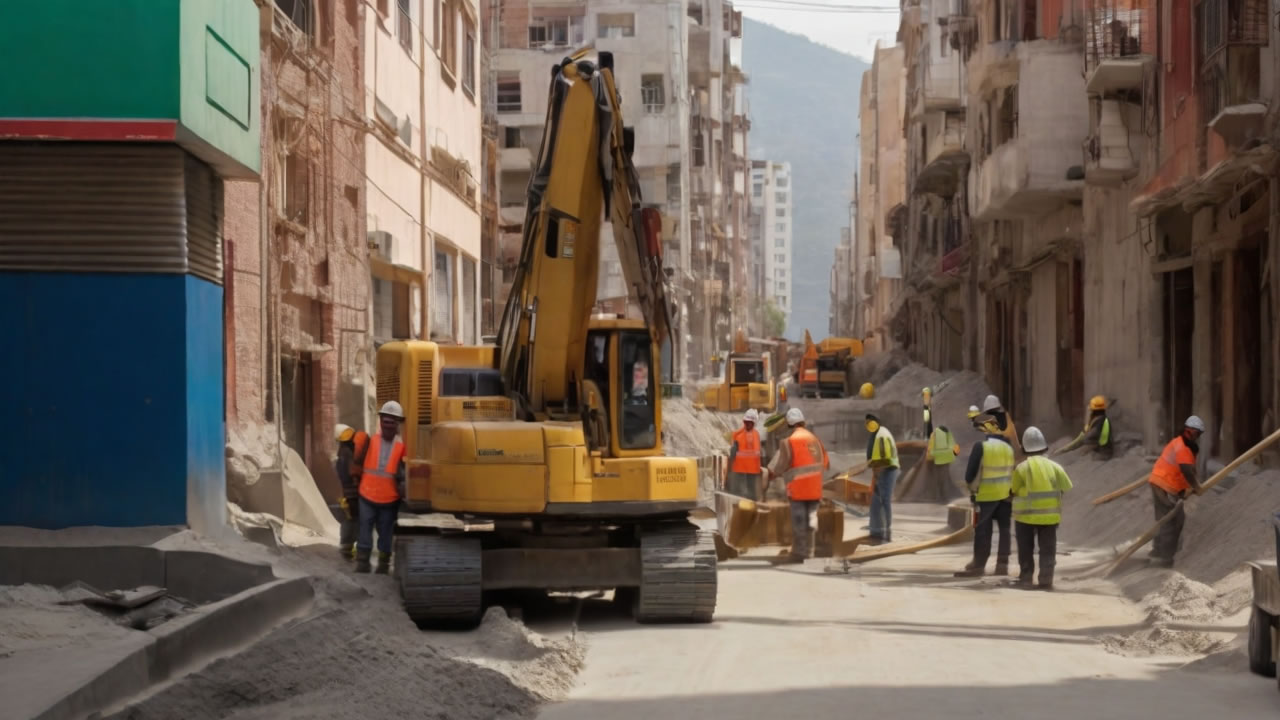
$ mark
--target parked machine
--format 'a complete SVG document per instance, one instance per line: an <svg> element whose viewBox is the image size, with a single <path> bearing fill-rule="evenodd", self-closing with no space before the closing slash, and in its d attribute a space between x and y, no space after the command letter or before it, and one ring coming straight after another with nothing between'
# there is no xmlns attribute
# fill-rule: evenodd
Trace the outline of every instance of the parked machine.
<svg viewBox="0 0 1280 720"><path fill-rule="evenodd" d="M775 413L785 402L785 389L778 383L774 371L773 352L753 352L744 331L739 330L736 335L733 352L729 354L723 366L722 377L718 383L702 388L697 399L707 408L724 412L737 412L752 408L767 413Z"/></svg>
<svg viewBox="0 0 1280 720"><path fill-rule="evenodd" d="M1250 671L1265 677L1277 677L1277 685L1280 689L1280 678L1277 674L1277 661L1280 657L1280 571L1277 564L1280 560L1280 512L1272 517L1277 547L1276 562L1251 562L1253 597L1252 609L1248 629L1248 654Z"/></svg>
<svg viewBox="0 0 1280 720"><path fill-rule="evenodd" d="M641 621L711 621L716 604L717 560L713 534L698 529L688 519L697 502L698 476L695 460L663 456L659 389L661 344L669 335L668 301L661 258L660 214L642 206L632 155L635 135L623 125L611 54L602 52L594 63L585 51L554 65L543 138L530 184L522 250L495 347L448 347L418 340L383 344L377 356L377 400L398 399L407 411L403 433L408 449L407 507L414 513L448 513L460 522L453 528L402 514L395 541L395 571L406 611L418 623L479 621L485 591L509 589L614 590ZM603 216L610 220L625 277L644 318L592 316L597 286Z"/></svg>
<svg viewBox="0 0 1280 720"><path fill-rule="evenodd" d="M808 330L805 330L805 349L797 374L801 396L814 398L829 397L848 397L857 392L858 385L854 375L854 360L863 355L863 343L855 338L831 337L815 345Z"/></svg>

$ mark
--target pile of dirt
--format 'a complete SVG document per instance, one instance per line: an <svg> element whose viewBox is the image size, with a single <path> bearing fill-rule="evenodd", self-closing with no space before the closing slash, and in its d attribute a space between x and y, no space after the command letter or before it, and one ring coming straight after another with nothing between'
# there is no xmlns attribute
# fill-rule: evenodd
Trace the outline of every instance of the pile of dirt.
<svg viewBox="0 0 1280 720"><path fill-rule="evenodd" d="M692 402L685 398L665 398L662 404L663 436L664 448L667 455L681 457L701 457L719 454L726 455L729 442L726 436L741 426L741 415L737 413L725 413L695 408Z"/></svg>
<svg viewBox="0 0 1280 720"><path fill-rule="evenodd" d="M0 663L7 661L22 661L23 652L65 649L86 649L115 642L135 632L120 626L107 617L81 604L66 605L58 604L67 599L63 593L52 587L33 585L0 586Z"/></svg>
<svg viewBox="0 0 1280 720"><path fill-rule="evenodd" d="M1169 575L1158 590L1148 595L1141 604L1146 612L1146 627L1131 634L1106 636L1101 642L1109 651L1126 655L1203 655L1225 649L1232 641L1232 636L1208 628L1228 614L1219 602L1219 593L1214 588L1188 579L1177 572Z"/></svg>

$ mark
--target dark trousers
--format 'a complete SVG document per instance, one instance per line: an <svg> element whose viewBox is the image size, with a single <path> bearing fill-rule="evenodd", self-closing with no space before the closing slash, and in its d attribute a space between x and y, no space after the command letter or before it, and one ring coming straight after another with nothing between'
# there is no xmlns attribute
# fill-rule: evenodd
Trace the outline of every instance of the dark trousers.
<svg viewBox="0 0 1280 720"><path fill-rule="evenodd" d="M790 506L793 540L791 551L793 555L807 558L810 552L810 538L812 529L811 516L819 504L818 500L790 500Z"/></svg>
<svg viewBox="0 0 1280 720"><path fill-rule="evenodd" d="M370 555L373 545L373 534L376 528L377 536L377 550L386 557L391 554L394 528L398 513L399 503L373 503L361 497L359 501L359 536L357 544L357 551L359 555L366 558Z"/></svg>
<svg viewBox="0 0 1280 720"><path fill-rule="evenodd" d="M872 537L887 541L891 539L892 509L892 501L894 488L900 472L900 468L886 467L875 472L875 478L869 513L870 517L869 532Z"/></svg>
<svg viewBox="0 0 1280 720"><path fill-rule="evenodd" d="M1158 529L1154 537L1151 556L1160 559L1172 560L1180 547L1181 541L1181 535L1185 521L1185 510L1183 506L1178 506L1176 513L1172 518ZM1172 511L1180 498L1176 495L1154 485L1151 485L1155 519L1162 519L1168 512Z"/></svg>
<svg viewBox="0 0 1280 720"><path fill-rule="evenodd" d="M984 569L990 556L994 527L998 526L1000 531L997 552L997 564L1007 564L1011 551L1012 542L1011 531L1012 504L1009 499L999 501L977 502L979 515L975 528L973 565Z"/></svg>
<svg viewBox="0 0 1280 720"><path fill-rule="evenodd" d="M1052 585L1056 560L1057 532L1058 525L1040 525L1018 522L1015 525L1020 570L1019 579L1026 582L1031 581L1035 571L1035 552L1038 544L1040 561L1039 584L1044 585Z"/></svg>

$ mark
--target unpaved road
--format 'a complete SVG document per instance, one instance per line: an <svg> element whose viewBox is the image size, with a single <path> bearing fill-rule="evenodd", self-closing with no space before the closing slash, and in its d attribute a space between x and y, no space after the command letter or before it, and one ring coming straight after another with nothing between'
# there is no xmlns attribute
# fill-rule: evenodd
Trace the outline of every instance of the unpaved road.
<svg viewBox="0 0 1280 720"><path fill-rule="evenodd" d="M712 625L685 627L637 626L603 603L585 606L577 634L587 642L586 665L568 701L542 709L542 720L678 720L684 718L949 718L1033 717L1044 720L1098 718L1276 718L1280 703L1275 681L1251 675L1242 666L1213 670L1182 668L1192 657L1133 658L1108 653L1098 639L1142 628L1144 611L1099 582L1065 582L1053 593L1021 591L992 578L976 581L954 579L950 573L964 563L967 546L856 567L850 574L823 573L824 560L812 560L803 567L776 569L743 560L721 565L718 615ZM565 631L563 618L527 618L533 628L553 635ZM1078 556L1060 558L1060 575L1084 561ZM1239 624L1222 628L1237 633Z"/></svg>

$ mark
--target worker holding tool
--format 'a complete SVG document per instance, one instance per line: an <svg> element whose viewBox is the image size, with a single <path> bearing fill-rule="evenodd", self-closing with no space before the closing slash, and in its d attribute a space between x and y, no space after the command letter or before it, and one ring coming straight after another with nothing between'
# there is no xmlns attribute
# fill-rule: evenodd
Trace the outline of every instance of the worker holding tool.
<svg viewBox="0 0 1280 720"><path fill-rule="evenodd" d="M729 453L726 491L732 495L757 501L763 496L761 458L761 436L756 428L759 418L757 410L751 407L744 415L742 427L734 432Z"/></svg>
<svg viewBox="0 0 1280 720"><path fill-rule="evenodd" d="M340 503L344 516L340 526L340 554L344 560L352 560L359 523L359 487L365 455L368 447L369 437L365 431L357 431L344 424L338 424L335 429L335 439L338 445L336 464L336 472L342 492Z"/></svg>
<svg viewBox="0 0 1280 720"><path fill-rule="evenodd" d="M783 477L790 502L793 541L788 562L801 563L808 557L811 527L811 517L821 499L823 474L830 465L828 456L820 440L805 427L805 419L801 409L792 407L786 412L786 421L792 431L789 437L781 442L778 450L768 466L768 471L771 477Z"/></svg>
<svg viewBox="0 0 1280 720"><path fill-rule="evenodd" d="M933 491L934 500L945 502L951 493L950 468L961 451L952 434L947 426L939 425L932 430L927 443L926 456L929 486Z"/></svg>
<svg viewBox="0 0 1280 720"><path fill-rule="evenodd" d="M1093 397L1088 404L1090 412L1083 431L1071 442L1054 453L1055 455L1069 452L1083 445L1090 447L1096 456L1102 459L1110 459L1113 453L1112 432L1111 424L1107 414L1107 402L1104 396L1099 395Z"/></svg>
<svg viewBox="0 0 1280 720"><path fill-rule="evenodd" d="M1192 491L1199 495L1203 492L1196 473L1196 461L1199 450L1198 441L1205 429L1204 420L1192 414L1185 422L1182 432L1168 443L1156 461L1148 481L1151 487L1155 514L1157 521L1176 509L1174 516L1158 529L1153 541L1153 547L1149 560L1150 564L1157 567L1169 568L1173 566L1174 557L1180 546L1180 538L1185 520L1185 510L1177 501L1186 498Z"/></svg>
<svg viewBox="0 0 1280 720"><path fill-rule="evenodd" d="M360 502L359 525L355 573L369 573L374 531L377 530L378 560L376 572L383 575L389 572L392 549L392 539L400 502L405 493L404 445L398 438L400 425L404 420L404 411L397 401L387 401L379 411L380 432L370 440L365 456L359 489Z"/></svg>
<svg viewBox="0 0 1280 720"><path fill-rule="evenodd" d="M882 425L875 414L869 413L865 417L865 426L869 434L869 438L866 456L873 473L873 487L870 508L870 544L877 545L891 541L892 500L894 487L900 471L900 465L896 443L891 432Z"/></svg>
<svg viewBox="0 0 1280 720"><path fill-rule="evenodd" d="M1038 587L1045 590L1052 590L1056 560L1057 530L1061 520L1061 500L1064 493L1072 488L1070 478L1060 465L1044 456L1048 446L1043 434L1037 427L1031 426L1024 432L1022 444L1029 457L1015 467L1011 480L1012 507L1020 569L1018 585L1026 589L1032 588L1035 569L1035 549L1039 546L1040 566Z"/></svg>
<svg viewBox="0 0 1280 720"><path fill-rule="evenodd" d="M931 409L931 403L932 391L930 387L924 387L922 393L924 436L927 438L931 436L934 428L932 420Z"/></svg>
<svg viewBox="0 0 1280 720"><path fill-rule="evenodd" d="M1006 441L1014 450L1016 455L1022 455L1022 450L1016 427L1010 415L1003 407L997 396L990 394L983 400L982 413L991 415L996 421L1000 433Z"/></svg>
<svg viewBox="0 0 1280 720"><path fill-rule="evenodd" d="M994 526L998 526L1000 533L995 571L999 576L1008 575L1008 563L1012 542L1010 525L1012 510L1010 499L1011 476L1014 465L1014 450L1001 430L995 417L989 414L981 414L974 418L974 427L984 433L986 437L972 447L965 475L965 481L977 510L975 523L973 560L963 570L955 573L955 577L979 577L985 574L985 567L990 555Z"/></svg>

